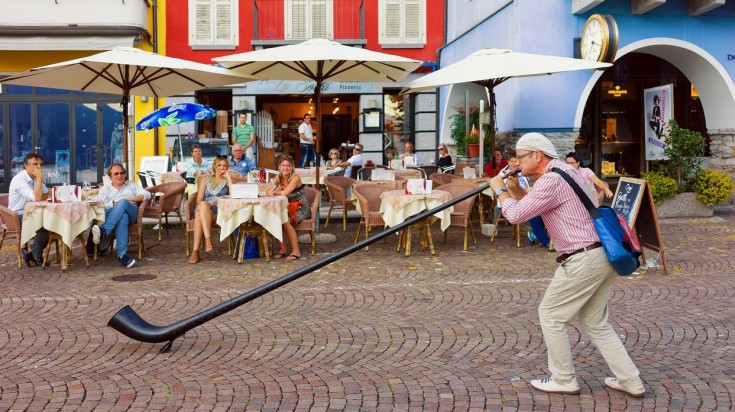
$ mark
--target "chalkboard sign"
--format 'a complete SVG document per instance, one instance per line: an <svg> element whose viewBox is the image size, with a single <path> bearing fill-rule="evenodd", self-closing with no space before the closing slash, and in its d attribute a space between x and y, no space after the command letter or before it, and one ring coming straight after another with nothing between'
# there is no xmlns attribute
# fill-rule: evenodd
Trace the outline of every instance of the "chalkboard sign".
<svg viewBox="0 0 735 412"><path fill-rule="evenodd" d="M620 213L635 232L642 246L660 253L661 259L665 274L668 274L668 268L653 198L650 187L645 180L621 177L612 204L613 209ZM643 256L645 263L645 252Z"/></svg>
<svg viewBox="0 0 735 412"><path fill-rule="evenodd" d="M622 177L619 182L612 204L612 208L618 212L633 229L641 202L641 198L645 191L640 189L645 188L646 180L628 178Z"/></svg>

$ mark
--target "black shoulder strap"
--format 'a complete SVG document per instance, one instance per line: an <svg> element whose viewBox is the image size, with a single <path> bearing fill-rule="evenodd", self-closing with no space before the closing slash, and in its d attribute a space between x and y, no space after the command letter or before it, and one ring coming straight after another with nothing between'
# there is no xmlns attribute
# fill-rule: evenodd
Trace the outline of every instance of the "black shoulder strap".
<svg viewBox="0 0 735 412"><path fill-rule="evenodd" d="M574 179L561 169L554 167L552 171L560 175L570 185L577 195L582 203L587 209L593 218L600 218L600 213L589 198L574 180Z"/></svg>

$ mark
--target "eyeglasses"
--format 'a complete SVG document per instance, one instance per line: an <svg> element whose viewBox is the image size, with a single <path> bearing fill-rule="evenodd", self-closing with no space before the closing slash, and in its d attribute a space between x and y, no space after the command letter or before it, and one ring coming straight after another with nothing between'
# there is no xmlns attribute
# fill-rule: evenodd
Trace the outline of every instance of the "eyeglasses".
<svg viewBox="0 0 735 412"><path fill-rule="evenodd" d="M224 155L216 155L215 158L218 159L226 159L226 156Z"/></svg>
<svg viewBox="0 0 735 412"><path fill-rule="evenodd" d="M436 150L440 151L445 151L445 148L441 147Z"/></svg>
<svg viewBox="0 0 735 412"><path fill-rule="evenodd" d="M573 160L571 161L566 161L566 163L570 165L574 165L578 163L578 162Z"/></svg>
<svg viewBox="0 0 735 412"><path fill-rule="evenodd" d="M519 155L517 153L516 157L519 161L523 158L527 156L529 156L536 152L534 151Z"/></svg>
<svg viewBox="0 0 735 412"><path fill-rule="evenodd" d="M115 176L124 175L127 173L125 172L116 172L111 174L113 175L111 176Z"/></svg>
<svg viewBox="0 0 735 412"><path fill-rule="evenodd" d="M242 152L245 150L238 149L237 150L233 150L233 152Z"/></svg>

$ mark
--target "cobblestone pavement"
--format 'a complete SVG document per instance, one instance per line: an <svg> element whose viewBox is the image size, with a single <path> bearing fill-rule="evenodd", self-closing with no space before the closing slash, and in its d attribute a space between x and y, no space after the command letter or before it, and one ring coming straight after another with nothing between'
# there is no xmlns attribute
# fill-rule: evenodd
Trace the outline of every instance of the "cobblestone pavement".
<svg viewBox="0 0 735 412"><path fill-rule="evenodd" d="M551 395L530 389L529 380L546 376L546 351L539 328L537 307L554 269L553 253L525 243L517 250L506 226L494 244L478 234L478 246L461 251L461 230L453 228L446 246L436 225L434 234L437 256L417 250L409 258L395 252L397 236L390 237L190 331L165 354L157 353L162 344L138 343L105 326L114 313L127 304L154 325L168 325L227 300L352 244L356 223L351 223L345 235L337 223L322 232L337 234L338 242L317 245L317 254L295 262L251 260L240 265L222 255L226 248L218 244L219 257L210 256L198 265L186 265L183 235L178 228L158 244L157 232L146 228L147 254L133 269L123 269L108 255L87 269L77 261L65 274L56 266L18 270L13 249L5 245L0 256L0 410L430 410L731 410L735 405L735 336L730 335L734 319L733 255L735 214L726 211L711 218L661 221L671 275L664 276L662 268L617 281L611 301L611 321L637 364L649 393L641 400L605 388L603 381L610 370L574 320L569 330L581 389L581 395ZM155 276L145 281L116 281L116 275Z"/></svg>

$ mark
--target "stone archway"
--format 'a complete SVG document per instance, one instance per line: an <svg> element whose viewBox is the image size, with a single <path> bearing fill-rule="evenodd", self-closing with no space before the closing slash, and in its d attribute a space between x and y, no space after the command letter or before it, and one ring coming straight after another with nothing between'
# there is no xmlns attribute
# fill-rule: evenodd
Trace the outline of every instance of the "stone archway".
<svg viewBox="0 0 735 412"><path fill-rule="evenodd" d="M705 50L688 42L671 38L651 38L629 44L619 50L616 60L632 52L654 55L669 62L682 72L696 88L705 113L707 129L711 141L710 146L711 157L709 163L710 167L724 170L735 176L735 105L735 85L722 65ZM582 93L577 109L574 123L576 128L580 127L585 104L596 84L602 75L602 72L597 72L591 77Z"/></svg>

